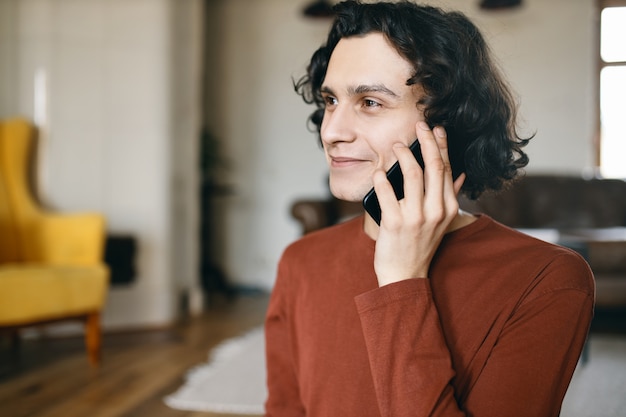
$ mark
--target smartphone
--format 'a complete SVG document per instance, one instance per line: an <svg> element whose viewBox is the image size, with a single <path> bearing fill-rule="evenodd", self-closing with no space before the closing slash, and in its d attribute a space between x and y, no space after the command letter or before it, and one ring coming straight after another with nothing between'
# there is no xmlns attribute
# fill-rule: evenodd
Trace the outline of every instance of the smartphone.
<svg viewBox="0 0 626 417"><path fill-rule="evenodd" d="M397 199L400 200L404 198L404 181L399 162L396 162L387 172L387 178L392 186ZM366 195L363 200L363 205L368 214L380 225L381 217L381 208L376 194L373 187ZM419 142L417 139L409 147L420 166L424 169L424 163ZM452 163L452 171L453 179L455 179L462 173L455 171L455 165L461 165Z"/></svg>

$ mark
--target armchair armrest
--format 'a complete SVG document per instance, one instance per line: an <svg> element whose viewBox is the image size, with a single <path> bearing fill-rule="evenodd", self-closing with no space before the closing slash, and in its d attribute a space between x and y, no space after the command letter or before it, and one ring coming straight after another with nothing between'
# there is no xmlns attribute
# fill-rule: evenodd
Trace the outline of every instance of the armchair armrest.
<svg viewBox="0 0 626 417"><path fill-rule="evenodd" d="M324 199L298 200L293 203L291 207L291 215L301 224L303 234L305 234L341 222L358 215L362 214L364 210L361 202L354 202L342 201L335 198Z"/></svg>
<svg viewBox="0 0 626 417"><path fill-rule="evenodd" d="M78 214L46 214L39 219L37 241L39 260L44 263L60 265L91 265L103 263L103 257L105 237L105 219L101 214L93 213L82 213Z"/></svg>
<svg viewBox="0 0 626 417"><path fill-rule="evenodd" d="M330 209L331 209L329 201L321 200L298 200L292 204L291 209L292 217L296 219L302 226L302 234L306 234L329 225L330 221Z"/></svg>

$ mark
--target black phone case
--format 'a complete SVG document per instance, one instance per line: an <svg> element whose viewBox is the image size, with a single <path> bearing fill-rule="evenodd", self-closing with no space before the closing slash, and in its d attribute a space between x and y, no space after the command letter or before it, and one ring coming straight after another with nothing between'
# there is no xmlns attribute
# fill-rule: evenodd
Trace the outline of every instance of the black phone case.
<svg viewBox="0 0 626 417"><path fill-rule="evenodd" d="M404 198L404 181L399 162L396 162L387 172L387 177L392 186L397 199L400 200ZM373 187L366 195L363 200L363 205L368 214L380 225L381 217L381 211L379 201ZM419 142L420 141L416 140L410 145L410 149L421 167L424 169L424 163ZM454 170L455 164L453 164L453 178L456 179L461 173Z"/></svg>

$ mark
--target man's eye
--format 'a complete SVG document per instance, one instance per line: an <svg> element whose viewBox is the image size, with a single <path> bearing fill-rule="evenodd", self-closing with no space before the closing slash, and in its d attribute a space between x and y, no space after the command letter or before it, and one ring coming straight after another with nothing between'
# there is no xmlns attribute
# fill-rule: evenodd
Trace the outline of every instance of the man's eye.
<svg viewBox="0 0 626 417"><path fill-rule="evenodd" d="M326 106L333 106L337 104L337 99L331 96L325 96L324 99Z"/></svg>
<svg viewBox="0 0 626 417"><path fill-rule="evenodd" d="M369 99L364 99L363 102L365 107L377 107L381 105L376 101Z"/></svg>

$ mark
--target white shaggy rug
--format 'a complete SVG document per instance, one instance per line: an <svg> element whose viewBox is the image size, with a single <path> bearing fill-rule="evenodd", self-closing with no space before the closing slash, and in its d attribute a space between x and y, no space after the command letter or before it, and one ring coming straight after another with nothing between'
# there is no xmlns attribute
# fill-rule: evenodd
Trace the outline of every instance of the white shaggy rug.
<svg viewBox="0 0 626 417"><path fill-rule="evenodd" d="M263 327L259 327L237 338L225 341L209 353L209 362L191 369L187 375L184 385L176 392L168 396L164 400L167 405L173 408L182 410L240 414L264 414L263 404L267 395L264 350L264 334Z"/></svg>
<svg viewBox="0 0 626 417"><path fill-rule="evenodd" d="M259 327L240 337L226 341L212 351L208 362L190 370L182 387L177 391L164 399L167 405L173 408L182 410L240 414L263 414L263 406L267 393L265 382L264 337L263 328ZM589 343L589 360L585 365L579 364L563 404L561 417L626 417L626 337L602 336L593 335Z"/></svg>

